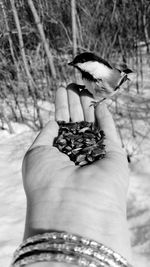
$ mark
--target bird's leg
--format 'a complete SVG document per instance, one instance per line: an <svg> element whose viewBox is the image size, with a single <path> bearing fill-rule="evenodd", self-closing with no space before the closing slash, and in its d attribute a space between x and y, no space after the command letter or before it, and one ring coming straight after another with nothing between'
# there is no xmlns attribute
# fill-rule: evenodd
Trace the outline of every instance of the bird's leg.
<svg viewBox="0 0 150 267"><path fill-rule="evenodd" d="M98 102L93 100L93 102L92 100L89 107L93 107L92 106L95 108L96 107Z"/></svg>
<svg viewBox="0 0 150 267"><path fill-rule="evenodd" d="M89 107L94 106L95 109L97 105L100 104L106 100L108 98L104 98L98 101L94 100L96 101L92 100L90 105L91 106Z"/></svg>

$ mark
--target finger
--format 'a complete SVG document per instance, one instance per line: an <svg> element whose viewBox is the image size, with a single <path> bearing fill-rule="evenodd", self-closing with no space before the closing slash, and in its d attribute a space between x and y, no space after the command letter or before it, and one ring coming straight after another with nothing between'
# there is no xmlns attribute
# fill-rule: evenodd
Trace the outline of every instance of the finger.
<svg viewBox="0 0 150 267"><path fill-rule="evenodd" d="M84 120L90 122L94 122L95 120L94 107L95 106L91 105L91 101L93 101L93 98L91 94L85 89L83 90L82 90L80 94L82 107L83 108Z"/></svg>
<svg viewBox="0 0 150 267"><path fill-rule="evenodd" d="M67 92L65 86L62 86L58 88L56 92L55 103L55 117L56 121L64 121L69 122L69 114L68 99Z"/></svg>
<svg viewBox="0 0 150 267"><path fill-rule="evenodd" d="M52 146L53 144L54 139L58 134L58 128L59 128L57 123L54 121L49 121L45 127L44 127L36 138L33 144L31 145L30 150L36 147L41 146Z"/></svg>
<svg viewBox="0 0 150 267"><path fill-rule="evenodd" d="M112 141L120 145L121 145L121 143L116 129L114 121L111 114L110 113L105 103L99 103L96 108L95 112L96 118L99 128L103 130L108 141Z"/></svg>
<svg viewBox="0 0 150 267"><path fill-rule="evenodd" d="M82 109L79 93L79 86L77 84L73 83L72 83L67 86L68 99L69 107L70 117L72 122L83 121L84 119L83 111Z"/></svg>

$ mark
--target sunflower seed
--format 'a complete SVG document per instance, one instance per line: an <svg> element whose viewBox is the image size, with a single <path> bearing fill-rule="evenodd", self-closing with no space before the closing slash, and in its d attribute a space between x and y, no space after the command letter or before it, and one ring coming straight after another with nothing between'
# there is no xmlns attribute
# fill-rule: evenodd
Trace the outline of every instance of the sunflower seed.
<svg viewBox="0 0 150 267"><path fill-rule="evenodd" d="M92 133L90 132L84 132L83 135L84 138L89 138L89 139L97 137Z"/></svg>
<svg viewBox="0 0 150 267"><path fill-rule="evenodd" d="M88 161L84 160L85 161L82 161L78 164L75 165L84 166L88 164Z"/></svg>
<svg viewBox="0 0 150 267"><path fill-rule="evenodd" d="M91 129L89 127L85 127L81 129L80 128L79 133L84 133L89 130Z"/></svg>
<svg viewBox="0 0 150 267"><path fill-rule="evenodd" d="M76 162L80 162L85 160L86 156L85 154L79 154L76 159Z"/></svg>
<svg viewBox="0 0 150 267"><path fill-rule="evenodd" d="M61 139L60 139L57 141L59 145L66 145L67 144L67 140L63 138Z"/></svg>
<svg viewBox="0 0 150 267"><path fill-rule="evenodd" d="M72 150L72 154L75 155L77 155L79 152L79 150L80 152L82 148L76 148Z"/></svg>
<svg viewBox="0 0 150 267"><path fill-rule="evenodd" d="M103 150L101 148L97 148L92 151L92 155L93 157L97 157L102 154L103 154Z"/></svg>
<svg viewBox="0 0 150 267"><path fill-rule="evenodd" d="M67 151L71 151L73 149L69 146L66 146L65 149Z"/></svg>
<svg viewBox="0 0 150 267"><path fill-rule="evenodd" d="M97 128L95 124L93 123L83 121L74 123L70 122L71 123L65 123L64 121L60 121L58 122L59 126L59 130L58 135L59 136L54 139L54 146L55 146L62 152L66 154L70 157L70 160L74 161L76 165L83 166L91 163L99 159L105 158L103 157L106 155L104 141L105 135L103 131Z"/></svg>
<svg viewBox="0 0 150 267"><path fill-rule="evenodd" d="M87 158L87 161L91 163L92 162L94 162L95 158L91 155L87 155L86 160Z"/></svg>

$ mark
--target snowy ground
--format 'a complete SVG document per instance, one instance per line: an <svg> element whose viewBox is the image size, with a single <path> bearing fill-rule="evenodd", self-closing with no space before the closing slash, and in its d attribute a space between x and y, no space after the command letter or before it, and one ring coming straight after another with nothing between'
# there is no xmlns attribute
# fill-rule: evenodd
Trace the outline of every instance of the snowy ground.
<svg viewBox="0 0 150 267"><path fill-rule="evenodd" d="M25 201L25 196L22 185L21 174L21 165L23 156L26 150L34 138L36 134L31 131L28 127L23 125L13 124L16 134L11 135L6 131L0 131L0 266L3 267L9 266L13 252L21 241L23 236L24 223L25 219L25 212L26 206ZM128 198L128 220L131 233L131 237L136 267L150 267L150 167L148 155L140 161L132 165L131 170L131 180Z"/></svg>

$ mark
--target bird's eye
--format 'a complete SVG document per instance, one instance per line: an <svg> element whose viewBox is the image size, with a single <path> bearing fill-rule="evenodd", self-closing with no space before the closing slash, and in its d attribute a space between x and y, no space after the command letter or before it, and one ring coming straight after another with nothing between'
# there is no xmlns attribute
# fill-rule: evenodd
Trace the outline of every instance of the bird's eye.
<svg viewBox="0 0 150 267"><path fill-rule="evenodd" d="M85 58L83 58L82 61L83 63L86 62Z"/></svg>

